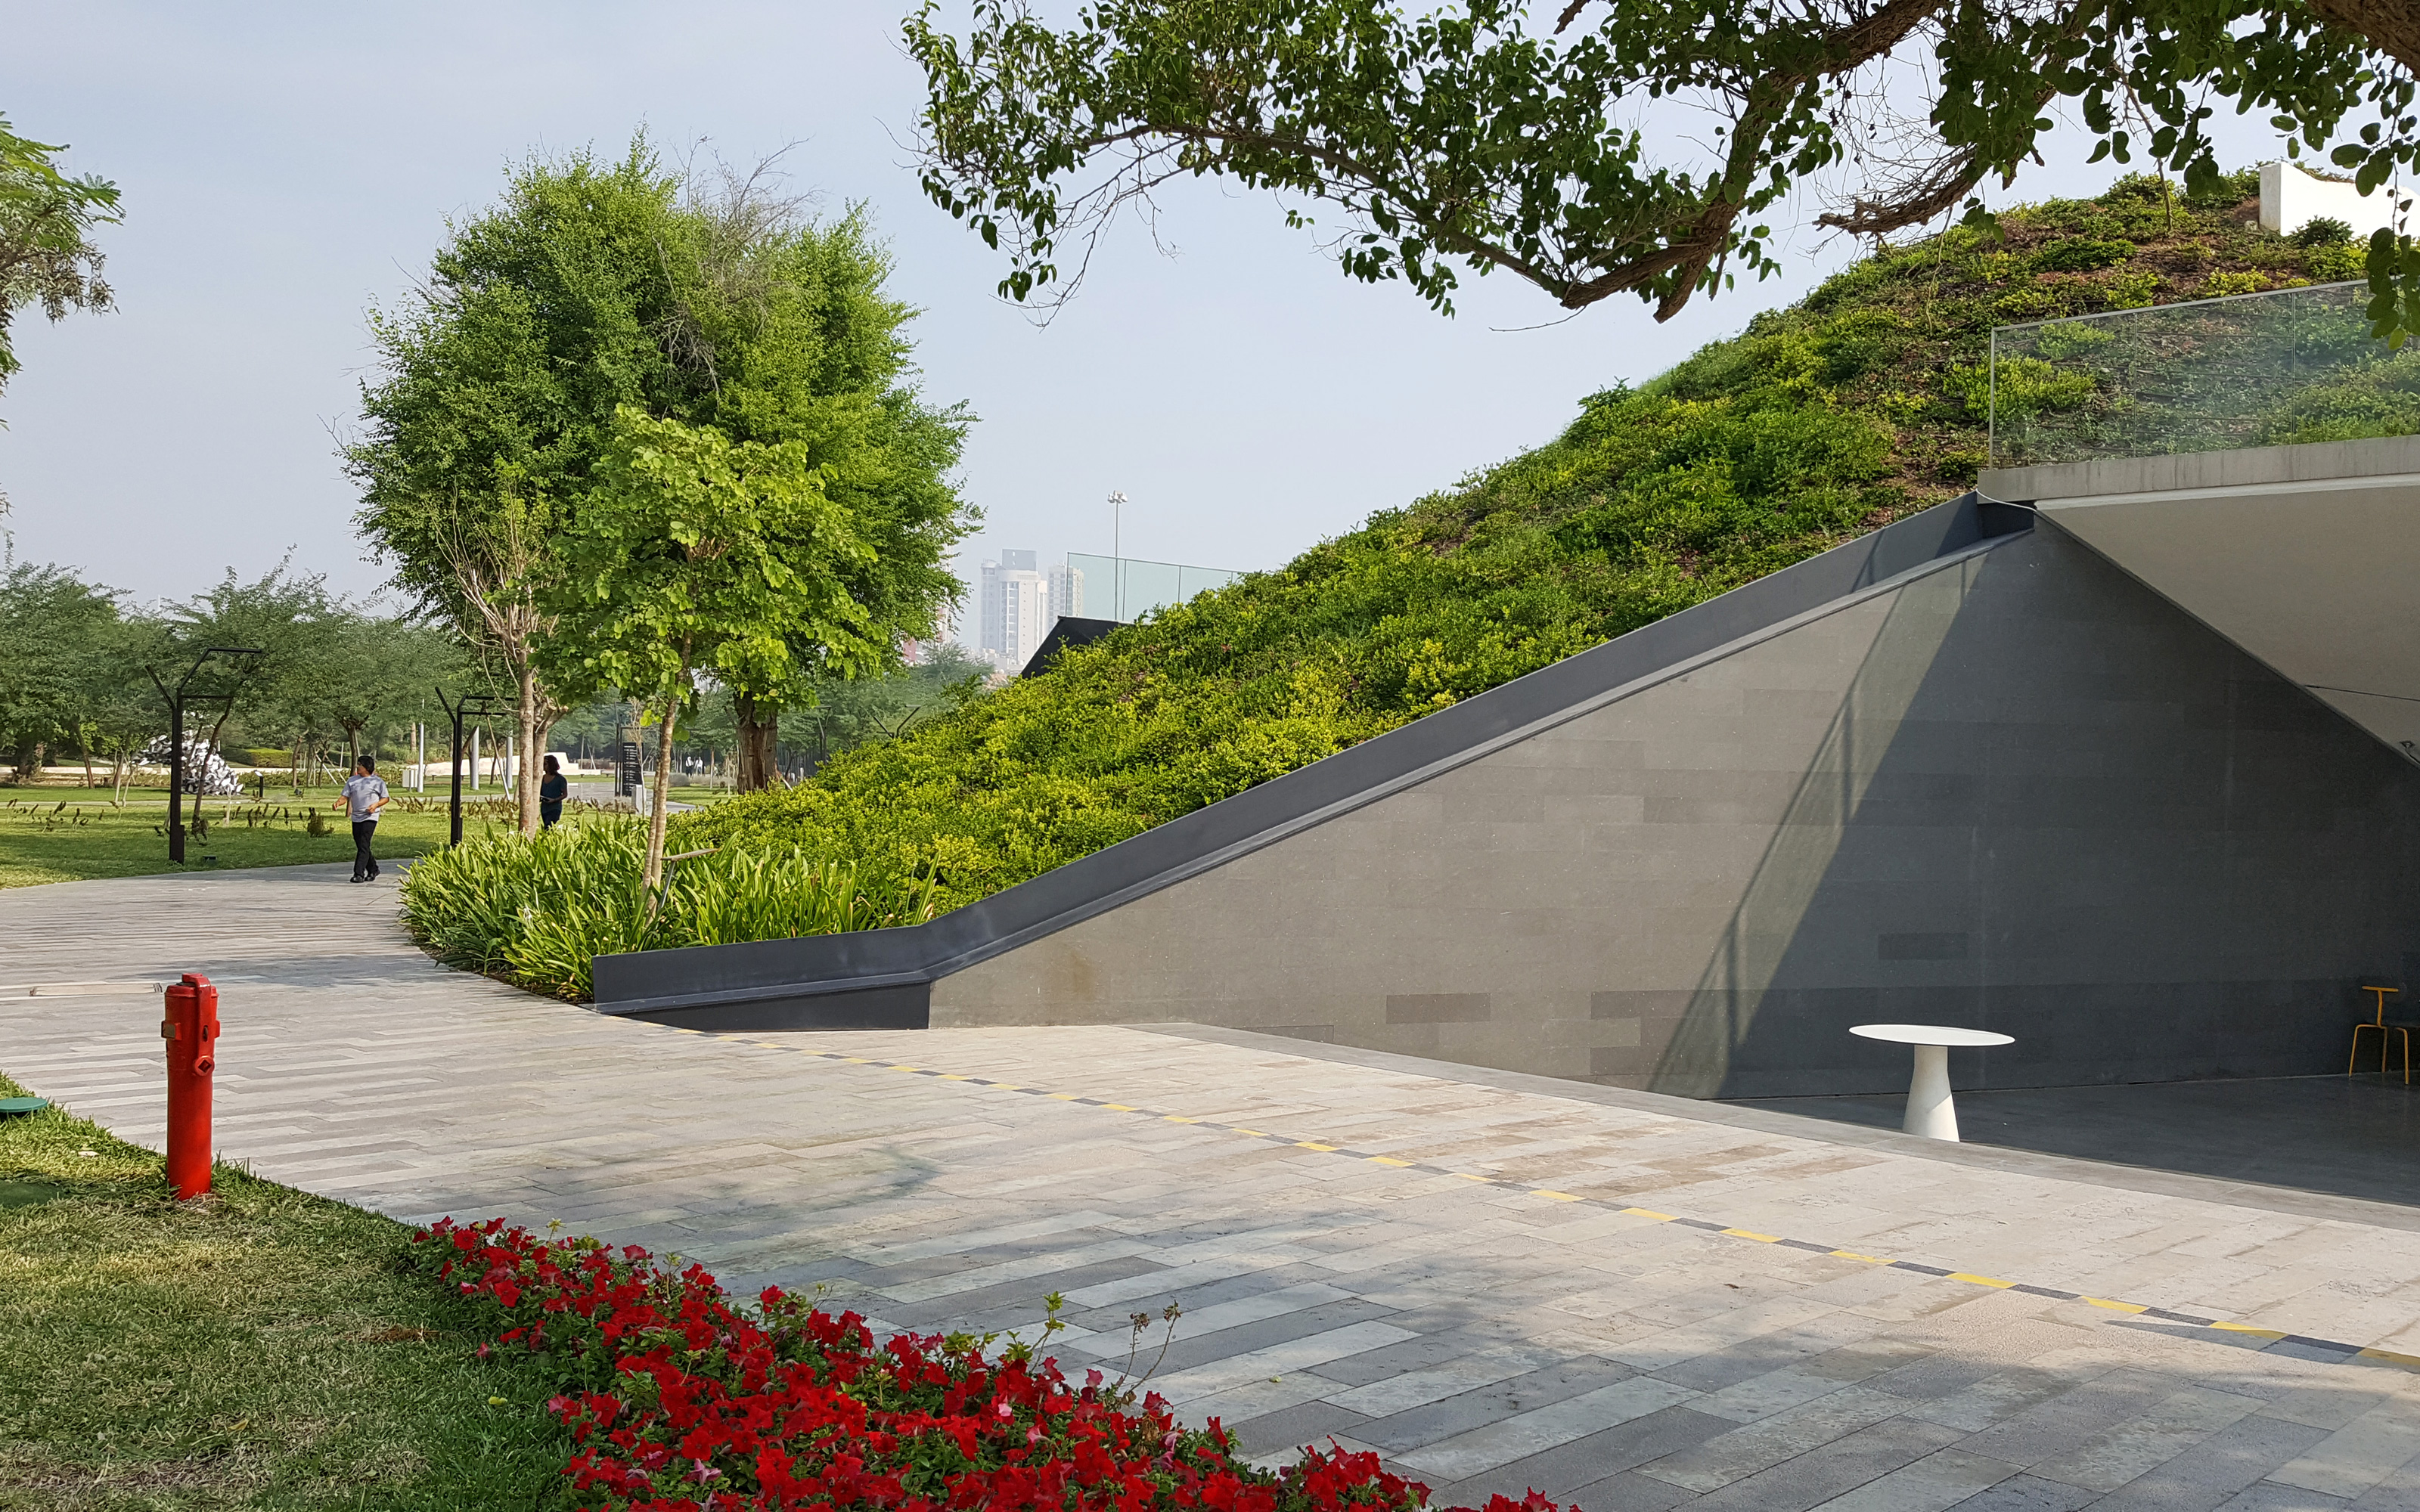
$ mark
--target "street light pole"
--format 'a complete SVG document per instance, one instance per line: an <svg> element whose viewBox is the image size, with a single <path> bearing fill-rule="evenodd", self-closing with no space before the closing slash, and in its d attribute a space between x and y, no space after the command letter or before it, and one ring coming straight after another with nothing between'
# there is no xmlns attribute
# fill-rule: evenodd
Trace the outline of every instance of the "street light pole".
<svg viewBox="0 0 2420 1512"><path fill-rule="evenodd" d="M449 748L451 785L450 803L450 846L458 847L463 839L462 798L462 749L463 729L466 714L472 717L492 717L505 711L494 706L506 702L500 696L467 694L448 704L441 686L435 689L441 706L448 711L451 722L451 743Z"/></svg>
<svg viewBox="0 0 2420 1512"><path fill-rule="evenodd" d="M224 656L235 658L256 657L264 654L261 648L205 646L171 690L154 668L145 668L168 707L171 722L170 797L168 818L169 860L181 865L185 858L185 833L182 816L182 788L185 777L186 756L184 716L186 703L222 702L232 703L254 663L239 662L235 686L219 694L188 694L188 686L213 656ZM196 813L201 813L197 794Z"/></svg>
<svg viewBox="0 0 2420 1512"><path fill-rule="evenodd" d="M1108 500L1113 509L1113 545L1114 618L1123 623L1125 619L1124 605L1124 562L1122 550L1122 512L1128 500L1122 490L1111 492Z"/></svg>

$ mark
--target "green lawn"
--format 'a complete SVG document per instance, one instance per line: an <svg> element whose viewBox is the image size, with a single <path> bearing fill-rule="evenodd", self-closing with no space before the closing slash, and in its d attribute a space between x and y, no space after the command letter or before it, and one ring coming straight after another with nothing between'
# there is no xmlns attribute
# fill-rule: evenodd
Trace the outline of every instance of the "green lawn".
<svg viewBox="0 0 2420 1512"><path fill-rule="evenodd" d="M407 1230L386 1219L220 1167L212 1199L179 1205L166 1196L161 1159L54 1110L0 1120L0 1508L14 1512L176 1512L209 1508L491 1509L562 1506L566 1438L540 1407L554 1386L528 1358L477 1360L475 1334L457 1299L396 1265ZM0 1075L0 1097L23 1090Z"/></svg>
<svg viewBox="0 0 2420 1512"><path fill-rule="evenodd" d="M309 789L302 798L272 782L265 804L247 797L234 801L231 820L227 799L204 799L208 834L187 841L187 863L182 869L167 860L166 794L160 790L131 790L124 808L113 808L106 790L54 787L0 787L0 887L213 868L257 867L313 862L348 863L353 854L350 833L333 788ZM425 795L396 795L397 801L381 813L374 853L382 858L417 856L445 842L449 824L442 792ZM482 792L477 804L465 793L465 834L509 819L509 806ZM327 820L328 834L315 838L306 832L307 810L315 806Z"/></svg>

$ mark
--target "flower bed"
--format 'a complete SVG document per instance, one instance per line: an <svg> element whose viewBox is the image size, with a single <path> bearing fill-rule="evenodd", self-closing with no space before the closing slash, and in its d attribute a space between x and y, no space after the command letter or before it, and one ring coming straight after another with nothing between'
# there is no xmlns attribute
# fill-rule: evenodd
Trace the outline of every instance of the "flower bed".
<svg viewBox="0 0 2420 1512"><path fill-rule="evenodd" d="M566 1385L546 1407L573 1432L577 1451L565 1470L590 1506L615 1512L733 1512L811 1507L894 1509L898 1512L1165 1512L1187 1507L1219 1512L1420 1512L1428 1488L1386 1472L1373 1453L1311 1448L1283 1471L1265 1472L1239 1458L1215 1419L1202 1430L1180 1426L1162 1400L1089 1371L1079 1387L1016 1339L987 1356L988 1339L900 1335L878 1347L858 1314L830 1315L768 1288L753 1315L740 1311L701 1266L673 1273L638 1246L611 1248L592 1239L554 1242L495 1221L467 1227L445 1220L414 1235L413 1262L492 1310L499 1345L556 1359ZM1485 1512L1557 1512L1555 1504L1532 1492L1524 1503L1495 1496Z"/></svg>

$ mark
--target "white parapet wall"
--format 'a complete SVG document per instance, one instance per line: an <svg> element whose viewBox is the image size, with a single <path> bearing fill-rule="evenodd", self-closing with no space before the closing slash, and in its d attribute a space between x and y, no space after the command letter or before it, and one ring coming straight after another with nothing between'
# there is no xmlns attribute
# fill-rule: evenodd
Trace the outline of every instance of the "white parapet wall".
<svg viewBox="0 0 2420 1512"><path fill-rule="evenodd" d="M2273 161L2260 166L2259 222L2264 229L2288 236L2315 219L2335 219L2349 225L2356 241L2364 241L2378 229L2394 227L2402 217L2397 214L2397 193L2392 186L2381 186L2366 196L2349 180L2319 177L2294 164ZM2409 196L2403 196L2402 209L2409 210Z"/></svg>

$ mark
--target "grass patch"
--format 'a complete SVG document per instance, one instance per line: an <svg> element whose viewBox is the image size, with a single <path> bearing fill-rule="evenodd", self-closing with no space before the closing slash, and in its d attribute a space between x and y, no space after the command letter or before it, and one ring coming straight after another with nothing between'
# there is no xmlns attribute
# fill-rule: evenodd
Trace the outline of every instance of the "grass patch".
<svg viewBox="0 0 2420 1512"><path fill-rule="evenodd" d="M187 840L188 862L181 867L167 860L166 794L157 791L130 795L123 808L113 807L105 790L0 787L0 888L80 880L178 872L350 861L351 834L334 788L309 789L300 797L272 782L266 801L203 799L208 834ZM450 828L443 793L438 792L418 798L411 812L399 801L382 811L374 851L381 859L417 857L445 844ZM465 836L509 825L510 800L497 800L491 793L465 796ZM306 832L306 811L314 807L327 819L327 834L314 838ZM207 855L218 857L215 869L203 862Z"/></svg>
<svg viewBox="0 0 2420 1512"><path fill-rule="evenodd" d="M161 1157L116 1139L92 1123L54 1110L0 1120L0 1507L12 1512L174 1512L209 1508L526 1508L567 1505L559 1476L568 1440L540 1408L554 1387L542 1361L477 1358L478 1332L468 1305L401 1266L410 1230L384 1218L219 1166L212 1200L179 1205L167 1196ZM24 1090L0 1075L0 1097Z"/></svg>

